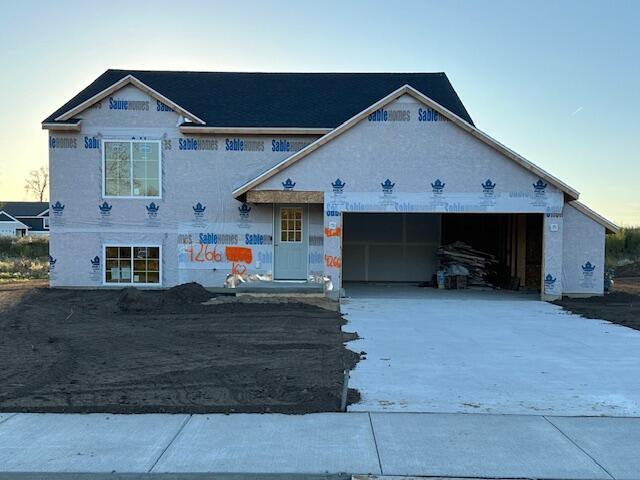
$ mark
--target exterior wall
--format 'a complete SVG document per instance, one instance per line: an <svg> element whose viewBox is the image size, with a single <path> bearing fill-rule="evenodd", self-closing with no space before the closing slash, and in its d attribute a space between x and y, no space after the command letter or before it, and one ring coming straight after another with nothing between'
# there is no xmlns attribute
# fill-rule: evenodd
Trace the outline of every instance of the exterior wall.
<svg viewBox="0 0 640 480"><path fill-rule="evenodd" d="M543 293L542 298L545 300L553 300L561 298L562 294L562 280L563 254L564 226L563 218L561 213L545 214L543 221Z"/></svg>
<svg viewBox="0 0 640 480"><path fill-rule="evenodd" d="M0 236L16 236L16 230L20 228L24 229L26 227L19 222L11 221L0 222Z"/></svg>
<svg viewBox="0 0 640 480"><path fill-rule="evenodd" d="M81 114L82 124L80 133L50 132L51 218L51 254L55 267L51 282L52 286L100 286L103 279L102 266L99 275L95 272L95 256L103 263L102 248L105 243L162 244L163 287L189 281L198 281L207 286L221 286L231 270L267 274L272 268L273 213L271 205L245 205L233 199L231 192L240 185L312 141L317 137L223 136L182 135L177 127L181 121L180 116L133 86L128 86ZM160 140L162 147L162 199L103 198L102 143L104 139L135 139ZM226 253L247 259L246 251L237 252L227 247L242 247L251 255L251 263L229 261ZM117 109L115 100L139 101L136 110ZM156 216L149 216L146 207L152 201L159 207ZM111 207L109 215L102 214L99 205L106 201ZM205 208L199 215L194 209L198 202Z"/></svg>
<svg viewBox="0 0 640 480"><path fill-rule="evenodd" d="M258 190L284 189L288 179L297 191L325 191L325 231L331 235L325 237L325 275L330 276L334 285L341 285L342 246L338 232L342 232L342 212L543 213L554 219L557 230L546 234L545 265L550 269L543 274L561 278L562 258L562 223L563 193L552 185L544 185L537 189L538 177L450 122L434 115L413 97L404 96L385 107L387 122L383 113L378 112L258 186ZM560 280L556 286L550 286L550 295L560 291ZM493 188L485 188L488 179ZM393 117L402 121L388 121ZM389 187L382 186L389 179ZM546 225L545 233L552 227Z"/></svg>
<svg viewBox="0 0 640 480"><path fill-rule="evenodd" d="M49 234L49 229L45 228L44 221L49 219L48 215L41 217L21 217L16 216L17 219L29 227L29 236L40 236Z"/></svg>
<svg viewBox="0 0 640 480"><path fill-rule="evenodd" d="M428 194L431 204L433 189L431 183L438 179L446 185L442 190L442 210L460 208L464 211L512 211L519 204L522 210L545 211L537 208L552 196L557 200L562 193L550 184L545 190L546 198L542 200L534 195L533 183L538 181L537 177L497 151L469 134L454 124L439 117L437 121L420 121L420 110L427 108L412 97L405 95L383 109L388 112L399 111L408 112L408 121L378 121L366 119L312 153L258 186L258 190L283 190L282 182L289 178L295 183L295 190L313 190L332 191L332 182L339 178L346 183L341 192L372 192L378 194L382 192L380 183L389 178L395 185L393 192ZM482 185L489 178L495 185L493 202L484 202Z"/></svg>
<svg viewBox="0 0 640 480"><path fill-rule="evenodd" d="M162 287L195 280L206 286L221 286L229 273L273 273L273 205L245 205L233 199L231 192L318 137L301 137L182 135L179 130L180 115L130 85L79 116L83 119L80 133L50 132L50 137L52 286L103 286L103 249L105 245L162 246ZM571 258L583 248L565 252L565 239L585 235L584 255L595 257L604 241L603 227L584 224L584 217L565 207L566 218L562 219L563 193L551 185L534 188L539 178L428 109L407 95L389 105L340 136L259 186L262 190L283 189L290 178L295 190L325 191L325 205L309 205L309 275L330 277L334 286L341 285L342 212L545 213L544 275L557 280L544 289L549 297L559 296L563 289L575 290L575 275L567 273L582 259ZM141 139L162 141L162 199L103 198L102 141L106 139ZM136 110L114 108L122 99L141 102ZM157 215L148 215L147 207L152 200L158 206ZM105 200L112 208L106 215L99 207ZM596 259L596 276L604 263Z"/></svg>
<svg viewBox="0 0 640 480"><path fill-rule="evenodd" d="M570 205L566 204L563 211L564 223L564 241L562 279L562 292L567 295L600 295L604 293L605 231L604 227Z"/></svg>

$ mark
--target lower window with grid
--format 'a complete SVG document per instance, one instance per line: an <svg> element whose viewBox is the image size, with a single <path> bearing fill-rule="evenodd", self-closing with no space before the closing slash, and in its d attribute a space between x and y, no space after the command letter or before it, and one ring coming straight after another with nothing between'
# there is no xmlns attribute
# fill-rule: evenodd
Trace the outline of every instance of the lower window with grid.
<svg viewBox="0 0 640 480"><path fill-rule="evenodd" d="M160 248L156 246L105 246L105 282L109 284L160 284Z"/></svg>

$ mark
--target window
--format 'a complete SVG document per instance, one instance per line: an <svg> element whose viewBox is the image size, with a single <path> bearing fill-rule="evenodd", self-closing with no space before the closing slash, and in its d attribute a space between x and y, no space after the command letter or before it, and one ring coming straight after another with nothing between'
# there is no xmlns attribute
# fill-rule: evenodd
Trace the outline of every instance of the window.
<svg viewBox="0 0 640 480"><path fill-rule="evenodd" d="M159 285L161 276L160 263L160 247L156 246L105 246L105 283L110 284L154 284Z"/></svg>
<svg viewBox="0 0 640 480"><path fill-rule="evenodd" d="M160 197L161 192L160 171L160 141L104 141L103 145L104 159L104 196L111 197Z"/></svg>
<svg viewBox="0 0 640 480"><path fill-rule="evenodd" d="M43 217L43 228L45 229L49 229L49 218L45 217L44 219Z"/></svg>
<svg viewBox="0 0 640 480"><path fill-rule="evenodd" d="M280 238L281 242L302 242L302 208L298 207L282 207L280 210L280 220L281 224L280 233Z"/></svg>

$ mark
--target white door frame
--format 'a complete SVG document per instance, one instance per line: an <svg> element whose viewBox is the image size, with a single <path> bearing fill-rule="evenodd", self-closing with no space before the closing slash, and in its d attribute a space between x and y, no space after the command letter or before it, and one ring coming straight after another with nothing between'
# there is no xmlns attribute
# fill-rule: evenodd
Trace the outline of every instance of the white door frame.
<svg viewBox="0 0 640 480"><path fill-rule="evenodd" d="M291 203L293 204L281 203L272 203L272 225L273 239L272 243L273 273L272 281L286 283L304 283L308 282L309 274L309 250L310 222L309 204ZM275 251L277 230L276 223L276 214L278 206L287 206L285 205L302 206L307 219L306 240L307 249L306 256L306 276L304 280L281 280L276 278L276 258Z"/></svg>

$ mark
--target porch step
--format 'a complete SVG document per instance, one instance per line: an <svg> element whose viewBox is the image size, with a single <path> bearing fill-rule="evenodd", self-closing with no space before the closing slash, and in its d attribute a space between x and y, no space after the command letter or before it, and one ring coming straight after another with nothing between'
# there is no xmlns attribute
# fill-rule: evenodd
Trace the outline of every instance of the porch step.
<svg viewBox="0 0 640 480"><path fill-rule="evenodd" d="M255 282L248 282L240 284L235 288L237 295L248 294L283 295L316 295L324 296L323 285L313 282L281 282L257 281Z"/></svg>

